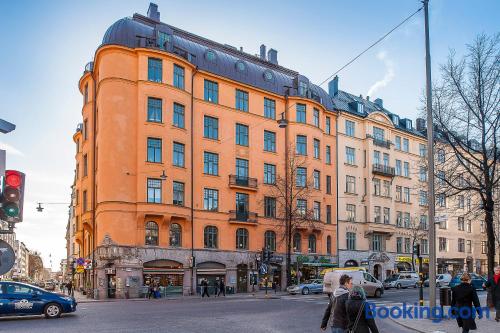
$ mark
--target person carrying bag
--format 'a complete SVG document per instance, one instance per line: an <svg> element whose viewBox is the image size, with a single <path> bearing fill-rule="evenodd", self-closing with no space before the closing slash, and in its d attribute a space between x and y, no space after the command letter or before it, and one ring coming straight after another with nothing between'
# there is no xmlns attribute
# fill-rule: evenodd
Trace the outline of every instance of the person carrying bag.
<svg viewBox="0 0 500 333"><path fill-rule="evenodd" d="M347 332L352 333L379 333L372 312L364 310L366 298L365 290L360 286L354 286L350 291L348 300L346 302L346 310L348 321L348 328Z"/></svg>

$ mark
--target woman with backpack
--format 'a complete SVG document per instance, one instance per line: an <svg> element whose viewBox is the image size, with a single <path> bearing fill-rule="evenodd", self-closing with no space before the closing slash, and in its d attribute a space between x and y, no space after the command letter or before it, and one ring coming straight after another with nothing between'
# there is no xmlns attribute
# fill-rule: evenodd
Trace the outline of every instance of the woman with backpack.
<svg viewBox="0 0 500 333"><path fill-rule="evenodd" d="M331 323L332 333L345 333L347 328L348 323L347 319L345 303L348 297L349 291L352 287L352 278L346 274L343 274L340 278L339 282L340 286L334 290L334 291L330 296L330 300L327 309L326 309L322 320L321 329L325 331L330 321Z"/></svg>
<svg viewBox="0 0 500 333"><path fill-rule="evenodd" d="M354 286L349 293L349 296L346 302L346 310L348 321L348 332L359 333L377 333L379 332L375 322L373 314L365 309L366 303L366 295L364 289L360 286Z"/></svg>

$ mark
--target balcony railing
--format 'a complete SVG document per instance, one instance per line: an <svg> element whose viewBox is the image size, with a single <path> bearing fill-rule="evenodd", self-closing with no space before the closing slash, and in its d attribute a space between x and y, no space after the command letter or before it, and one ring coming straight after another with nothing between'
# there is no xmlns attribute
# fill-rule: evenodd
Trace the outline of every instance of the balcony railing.
<svg viewBox="0 0 500 333"><path fill-rule="evenodd" d="M391 142L392 141L379 138L373 137L372 135L368 134L367 133L367 138L369 138L373 139L373 141L374 145L385 148L390 149L391 143Z"/></svg>
<svg viewBox="0 0 500 333"><path fill-rule="evenodd" d="M373 173L385 176L394 177L395 175L395 168L381 164L373 164Z"/></svg>
<svg viewBox="0 0 500 333"><path fill-rule="evenodd" d="M256 189L257 187L257 179L255 178L246 177L242 176L234 175L230 175L229 178L229 186L246 187L252 189Z"/></svg>
<svg viewBox="0 0 500 333"><path fill-rule="evenodd" d="M250 211L242 212L234 210L230 210L232 211L229 211L229 221L247 222L256 223L257 221L258 214L254 212L248 212Z"/></svg>

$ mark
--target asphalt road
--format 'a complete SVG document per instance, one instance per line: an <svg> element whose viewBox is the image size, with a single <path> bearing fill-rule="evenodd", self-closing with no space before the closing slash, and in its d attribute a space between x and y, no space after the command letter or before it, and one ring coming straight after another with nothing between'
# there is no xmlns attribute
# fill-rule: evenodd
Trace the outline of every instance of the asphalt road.
<svg viewBox="0 0 500 333"><path fill-rule="evenodd" d="M0 318L0 332L20 332L24 333L37 332L125 332L157 332L188 333L213 332L220 333L239 332L265 333L272 332L282 333L324 332L319 329L322 316L328 300L325 295L295 296L286 295L279 299L233 298L204 299L184 298L172 300L124 301L83 303L79 304L77 312L55 320L48 320L39 318ZM377 320L380 332L410 332L389 319ZM387 302L390 300L382 298L381 301Z"/></svg>

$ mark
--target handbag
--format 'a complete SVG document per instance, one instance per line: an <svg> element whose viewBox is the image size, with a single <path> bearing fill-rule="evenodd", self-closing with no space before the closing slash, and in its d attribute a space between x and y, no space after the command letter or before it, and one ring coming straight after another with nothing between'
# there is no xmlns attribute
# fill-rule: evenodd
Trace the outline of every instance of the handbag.
<svg viewBox="0 0 500 333"><path fill-rule="evenodd" d="M359 310L355 321L353 327L350 328L346 331L349 333L355 333L361 316L361 314L363 310L365 302L363 302L362 305Z"/></svg>

